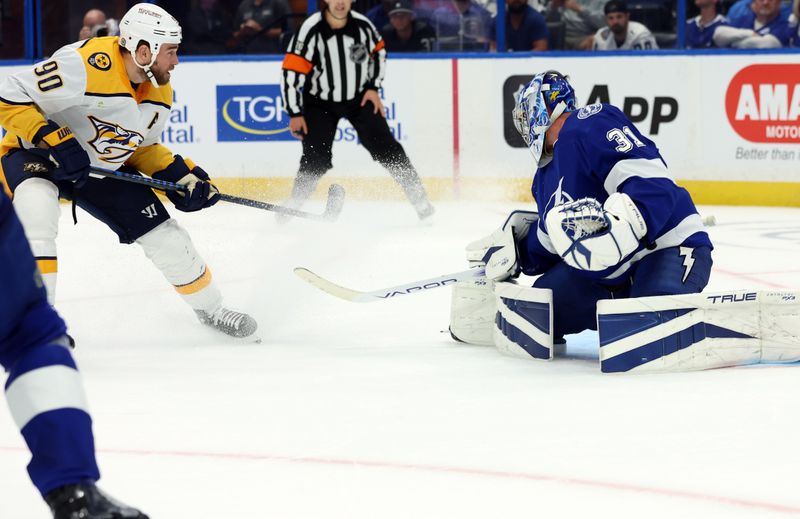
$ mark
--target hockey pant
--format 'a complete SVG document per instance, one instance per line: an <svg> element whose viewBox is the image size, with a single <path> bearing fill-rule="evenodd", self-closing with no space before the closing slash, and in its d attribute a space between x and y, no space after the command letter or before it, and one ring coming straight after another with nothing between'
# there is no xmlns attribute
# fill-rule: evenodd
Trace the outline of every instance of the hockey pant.
<svg viewBox="0 0 800 519"><path fill-rule="evenodd" d="M188 234L169 214L159 199L149 187L110 179L89 178L82 188L74 190L71 183L56 183L49 178L49 174L30 175L30 161L45 160L29 150L20 150L3 157L3 169L14 195L14 206L18 213L45 282L50 303L54 303L57 272L57 255L56 242L60 212L59 197L73 200L75 204L103 222L117 234L121 243L138 243L148 257L193 309L211 312L221 305L221 294L212 279L210 270L196 250Z"/></svg>

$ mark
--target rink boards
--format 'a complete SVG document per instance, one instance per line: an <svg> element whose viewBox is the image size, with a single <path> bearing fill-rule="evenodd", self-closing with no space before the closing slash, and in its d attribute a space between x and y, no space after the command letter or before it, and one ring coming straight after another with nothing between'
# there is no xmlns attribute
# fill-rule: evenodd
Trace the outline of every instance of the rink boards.
<svg viewBox="0 0 800 519"><path fill-rule="evenodd" d="M800 68L792 54L687 54L662 55L549 55L542 57L390 59L383 95L389 126L406 149L434 198L474 197L527 199L532 165L530 155L513 130L510 119L513 93L537 71L553 68L571 76L581 105L605 101L623 107L642 132L655 140L676 178L703 204L800 205L800 150ZM288 132L288 118L279 96L280 60L191 61L183 61L172 75L175 93L170 120L161 140L173 150L205 166L224 188L246 194L278 198L286 194L298 165L301 148ZM348 122L340 123L334 147L334 170L327 176L344 184L353 198L400 197L400 191L376 163L372 162ZM3 75L21 67L3 67Z"/></svg>

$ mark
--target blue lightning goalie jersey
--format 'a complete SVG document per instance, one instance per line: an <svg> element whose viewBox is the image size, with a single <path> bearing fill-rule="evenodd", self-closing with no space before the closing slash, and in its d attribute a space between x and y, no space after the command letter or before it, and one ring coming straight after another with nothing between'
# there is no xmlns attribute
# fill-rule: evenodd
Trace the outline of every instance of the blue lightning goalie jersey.
<svg viewBox="0 0 800 519"><path fill-rule="evenodd" d="M614 192L624 192L635 202L647 225L647 233L638 249L617 265L598 272L576 271L601 283L616 284L627 274L633 264L654 251L681 245L689 247L711 246L710 240L688 192L674 183L655 144L641 133L618 108L607 104L593 104L572 113L562 127L554 147L554 156L550 163L537 170L533 180L532 193L540 213L536 232L530 232L525 246L521 251L522 271L529 275L541 274L560 260L544 226L547 213L555 206L587 197L595 198L602 203Z"/></svg>

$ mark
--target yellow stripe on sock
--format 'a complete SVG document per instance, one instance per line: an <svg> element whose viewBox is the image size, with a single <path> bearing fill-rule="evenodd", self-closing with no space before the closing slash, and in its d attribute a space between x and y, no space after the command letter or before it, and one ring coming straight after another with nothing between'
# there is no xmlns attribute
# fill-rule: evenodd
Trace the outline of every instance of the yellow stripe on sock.
<svg viewBox="0 0 800 519"><path fill-rule="evenodd" d="M49 259L36 259L37 266L39 270L42 275L48 274L52 274L57 273L57 259L47 258Z"/></svg>
<svg viewBox="0 0 800 519"><path fill-rule="evenodd" d="M206 268L202 275L190 283L184 285L174 286L177 292L182 295L188 295L196 293L207 287L211 283L212 279L210 269Z"/></svg>

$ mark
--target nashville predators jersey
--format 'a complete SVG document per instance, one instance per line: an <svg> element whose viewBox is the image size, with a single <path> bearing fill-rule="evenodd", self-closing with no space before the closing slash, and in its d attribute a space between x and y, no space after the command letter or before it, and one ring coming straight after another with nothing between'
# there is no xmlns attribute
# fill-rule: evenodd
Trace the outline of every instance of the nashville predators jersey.
<svg viewBox="0 0 800 519"><path fill-rule="evenodd" d="M78 141L88 153L93 165L115 170L125 163L148 175L161 170L174 160L171 152L158 142L169 116L172 100L172 88L169 84L156 88L147 80L136 86L130 82L117 37L93 38L62 47L50 58L22 72L6 77L0 84L0 124L8 131L2 142L1 155L16 147L30 148L36 132L49 120L70 128Z"/></svg>

